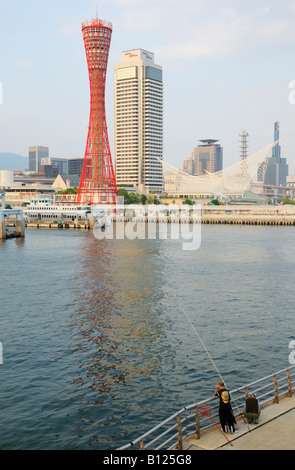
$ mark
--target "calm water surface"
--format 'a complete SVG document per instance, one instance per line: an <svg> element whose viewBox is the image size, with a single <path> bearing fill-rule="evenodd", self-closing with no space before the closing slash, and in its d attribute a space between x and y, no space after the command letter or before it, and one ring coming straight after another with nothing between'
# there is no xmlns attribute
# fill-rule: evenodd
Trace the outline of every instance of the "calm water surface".
<svg viewBox="0 0 295 470"><path fill-rule="evenodd" d="M182 407L212 395L218 377L189 323L176 302L177 297L211 353L227 383L232 389L288 366L289 341L295 338L294 304L295 248L293 227L270 227L211 225L202 227L202 241L200 249L193 251L182 251L182 241L160 240L97 240L88 232L41 230L26 230L25 240L5 240L0 245L1 281L0 285L1 305L0 340L3 346L3 363L0 367L0 449L115 449L137 437Z"/></svg>

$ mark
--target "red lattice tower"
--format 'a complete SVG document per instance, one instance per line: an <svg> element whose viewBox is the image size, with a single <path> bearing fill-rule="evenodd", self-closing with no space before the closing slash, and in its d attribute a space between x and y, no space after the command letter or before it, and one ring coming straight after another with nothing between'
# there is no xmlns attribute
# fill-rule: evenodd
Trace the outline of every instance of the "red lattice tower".
<svg viewBox="0 0 295 470"><path fill-rule="evenodd" d="M90 85L90 113L88 133L85 153L79 189L76 200L76 204L116 204L118 201L118 194L112 162L106 122L105 103L105 86L108 58L112 32L112 24L106 21L95 19L90 21L86 21L82 23L82 31L87 60Z"/></svg>

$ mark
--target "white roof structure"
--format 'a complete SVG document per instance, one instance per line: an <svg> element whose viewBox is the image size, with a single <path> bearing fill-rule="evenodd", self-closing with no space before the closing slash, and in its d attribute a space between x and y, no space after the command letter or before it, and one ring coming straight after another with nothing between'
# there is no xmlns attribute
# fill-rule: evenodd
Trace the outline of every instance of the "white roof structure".
<svg viewBox="0 0 295 470"><path fill-rule="evenodd" d="M258 186L257 179L257 172L260 165L268 159L271 149L280 141L277 141L242 161L218 172L210 173L200 176L194 176L189 174L174 167L166 162L162 161L164 168L164 191L170 195L236 195L242 195L245 191L250 189L254 185Z"/></svg>

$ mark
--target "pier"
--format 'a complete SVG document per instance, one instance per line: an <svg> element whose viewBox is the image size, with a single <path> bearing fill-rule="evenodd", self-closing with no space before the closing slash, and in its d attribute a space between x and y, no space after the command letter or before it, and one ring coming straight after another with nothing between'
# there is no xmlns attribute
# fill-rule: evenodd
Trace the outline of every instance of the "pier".
<svg viewBox="0 0 295 470"><path fill-rule="evenodd" d="M260 419L258 425L245 423L240 419L238 423L238 432L235 434L225 434L232 444L228 442L218 429L214 426L209 428L201 434L200 439L196 439L193 435L184 439L182 448L189 451L200 450L295 450L295 444L294 440L295 430L295 396L282 399L279 404L274 404L263 407Z"/></svg>
<svg viewBox="0 0 295 470"><path fill-rule="evenodd" d="M237 422L237 432L232 434L222 434L219 422L218 410L219 406L219 399L214 396L214 390L210 398L184 407L168 418L130 443L118 449L125 450L131 448L145 450L151 449L196 451L201 450L295 450L294 436L295 428L295 365L238 388L230 391L232 408ZM260 404L261 413L257 424L248 424L243 415L245 399L254 392ZM201 413L204 408L209 409L209 413Z"/></svg>
<svg viewBox="0 0 295 470"><path fill-rule="evenodd" d="M6 209L5 202L5 193L0 193L2 200L2 205L0 211L0 240L11 238L23 238L25 235L25 226L23 218L23 211L21 210ZM9 221L13 219L13 223ZM12 226L15 229L11 230Z"/></svg>
<svg viewBox="0 0 295 470"><path fill-rule="evenodd" d="M124 223L131 222L138 223L197 224L216 224L270 226L295 226L295 206L249 205L229 205L212 206L204 205L200 206L197 210L179 207L179 214L165 214L165 206L163 205L162 212L153 215L149 214L144 214L144 206L138 206L134 212L139 212L136 214L112 214L112 221L115 223ZM22 211L2 210L2 223L6 214L11 216L5 218L6 228L16 228L16 233L20 232L24 233L24 228L53 229L68 229L93 230L93 216L88 220L72 220L60 218L60 221L52 217L45 218L43 213L42 218L31 220L23 220ZM17 216L19 221L12 220L11 215ZM5 231L2 225L2 231Z"/></svg>

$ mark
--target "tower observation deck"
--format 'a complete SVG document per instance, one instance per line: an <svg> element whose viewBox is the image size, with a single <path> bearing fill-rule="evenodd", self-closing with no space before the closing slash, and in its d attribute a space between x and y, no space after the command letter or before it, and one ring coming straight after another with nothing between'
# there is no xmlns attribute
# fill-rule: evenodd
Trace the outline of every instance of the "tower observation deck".
<svg viewBox="0 0 295 470"><path fill-rule="evenodd" d="M87 140L84 159L79 188L76 201L77 204L116 204L118 201L118 194L111 156L108 134L107 129L105 107L105 87L107 67L112 31L112 23L98 19L82 22L82 31L87 61L90 86L90 113Z"/></svg>

